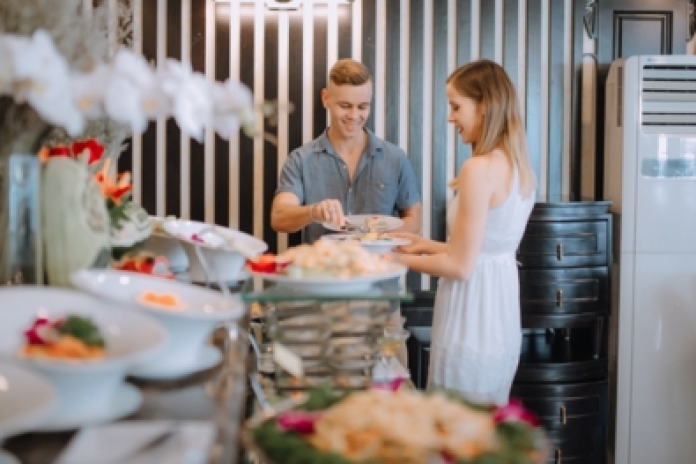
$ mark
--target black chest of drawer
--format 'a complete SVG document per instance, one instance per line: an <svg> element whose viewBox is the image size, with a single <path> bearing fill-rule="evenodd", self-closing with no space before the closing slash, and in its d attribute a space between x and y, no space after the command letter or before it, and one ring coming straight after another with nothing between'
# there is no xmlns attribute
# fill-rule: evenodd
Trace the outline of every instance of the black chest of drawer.
<svg viewBox="0 0 696 464"><path fill-rule="evenodd" d="M599 381L570 384L528 385L514 385L511 392L511 397L518 399L524 406L535 414L546 430L551 442L551 454L549 463L572 462L594 464L603 464L606 460L606 418L608 414L608 381Z"/></svg>
<svg viewBox="0 0 696 464"><path fill-rule="evenodd" d="M524 332L520 362L510 396L516 398L539 417L553 445L549 463L602 464L606 462L606 444L608 413L608 395L607 320L610 315L610 269L612 257L612 217L608 212L609 202L541 202L536 204L518 249L521 318Z"/></svg>

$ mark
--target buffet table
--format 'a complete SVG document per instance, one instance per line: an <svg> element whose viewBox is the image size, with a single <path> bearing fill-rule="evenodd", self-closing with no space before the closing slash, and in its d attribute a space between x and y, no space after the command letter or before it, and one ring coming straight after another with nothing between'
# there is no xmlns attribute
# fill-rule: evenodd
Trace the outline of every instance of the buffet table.
<svg viewBox="0 0 696 464"><path fill-rule="evenodd" d="M249 310L239 323L218 328L211 338L211 345L222 353L221 361L216 365L181 378L154 380L129 377L127 383L141 390L143 401L134 413L114 421L90 425L77 430L26 433L6 439L0 448L15 456L24 464L76 464L120 462L133 464L159 462L190 464L231 464L242 461L243 452L240 441L240 432L245 418L253 414L260 401L266 405L281 400L296 391L314 386L297 384L297 388L278 388L278 382L290 377L278 367L271 374L260 366L263 361L252 347L281 341L268 325L270 320L277 321L278 311L308 306L324 314L327 308L359 308L361 315L370 314L369 325L348 335L368 337L360 339L370 343L367 363L351 370L352 377L367 381L358 388L370 386L373 374L383 379L408 376L408 370L394 358L386 365L377 362L375 337L382 333L385 316L398 307L397 302L410 299L410 295L400 291L394 282L378 286L358 296L351 294L308 295L272 287L252 292L253 283L250 278L242 287L236 288ZM263 384L262 389L249 389L249 378L253 386ZM252 326L262 331L254 338ZM311 333L302 328L298 333Z"/></svg>

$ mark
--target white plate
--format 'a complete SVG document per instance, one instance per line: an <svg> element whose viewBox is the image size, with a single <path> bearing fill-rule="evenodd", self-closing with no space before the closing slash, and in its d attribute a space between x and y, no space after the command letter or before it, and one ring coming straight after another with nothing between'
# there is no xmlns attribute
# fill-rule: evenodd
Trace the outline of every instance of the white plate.
<svg viewBox="0 0 696 464"><path fill-rule="evenodd" d="M47 379L25 368L0 362L0 442L6 437L29 430L47 416L57 407L57 394L54 388Z"/></svg>
<svg viewBox="0 0 696 464"><path fill-rule="evenodd" d="M343 234L330 234L320 237L324 240L343 242L357 242L365 249L373 253L386 253L392 250L396 247L410 244L412 240L396 237L390 237L373 240L367 240L359 238L361 234L352 234L347 233Z"/></svg>
<svg viewBox="0 0 696 464"><path fill-rule="evenodd" d="M252 274L270 282L274 282L277 286L299 292L310 294L320 295L337 294L341 295L358 293L370 290L374 284L386 280L402 276L406 273L407 267L397 263L390 263L390 269L383 273L345 278L332 278L328 277L318 278L294 278L286 275L256 272L252 272Z"/></svg>
<svg viewBox="0 0 696 464"><path fill-rule="evenodd" d="M129 384L124 383L116 389L111 398L98 407L77 413L71 408L64 408L60 407L50 416L46 419L38 429L40 431L62 431L71 430L87 426L108 422L128 416L137 410L140 406L142 402L142 394L137 388Z"/></svg>
<svg viewBox="0 0 696 464"><path fill-rule="evenodd" d="M176 280L125 271L114 270L84 269L72 273L71 280L76 287L97 296L159 315L165 315L170 318L221 321L229 321L238 319L244 314L244 307L239 297L227 298L220 292L195 285L180 282ZM175 310L142 303L137 299L146 292L151 292L176 295L182 305L180 309Z"/></svg>
<svg viewBox="0 0 696 464"><path fill-rule="evenodd" d="M194 361L186 365L171 369L165 368L159 369L155 366L148 368L142 368L131 370L130 375L141 379L154 380L171 380L181 378L216 366L220 363L222 356L219 349L209 345L205 345L200 350Z"/></svg>
<svg viewBox="0 0 696 464"><path fill-rule="evenodd" d="M197 361L199 353L213 331L221 323L238 320L245 313L245 307L238 294L227 297L220 292L202 287L173 280L124 271L108 270L81 270L72 274L71 279L75 286L93 294L130 306L154 316L166 329L168 336L168 341L160 353L131 367L132 371L146 372L157 371L179 372L188 368ZM162 308L137 301L146 292L176 295L182 306L177 310Z"/></svg>
<svg viewBox="0 0 696 464"><path fill-rule="evenodd" d="M403 225L403 221L401 219L391 216L367 214L362 214L358 215L349 215L345 217L348 223L355 225L364 225L366 219L371 218L379 219L380 223L380 227L376 228L376 230L372 230L372 232L385 232L397 229ZM321 224L326 228L333 231L344 232L344 230L335 226L333 223L325 222Z"/></svg>

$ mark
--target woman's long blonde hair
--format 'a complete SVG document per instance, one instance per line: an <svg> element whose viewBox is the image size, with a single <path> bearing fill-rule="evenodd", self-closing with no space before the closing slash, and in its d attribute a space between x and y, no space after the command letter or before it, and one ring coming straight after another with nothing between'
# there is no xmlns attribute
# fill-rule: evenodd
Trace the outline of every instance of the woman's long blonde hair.
<svg viewBox="0 0 696 464"><path fill-rule="evenodd" d="M526 198L535 187L535 177L529 160L525 132L516 91L504 69L496 63L488 60L478 60L459 67L447 78L447 82L461 95L472 99L484 108L484 115L481 124L481 135L477 143L472 144L472 156L479 156L491 152L496 149L502 150L510 162L519 171L520 191ZM456 187L457 178L449 186Z"/></svg>

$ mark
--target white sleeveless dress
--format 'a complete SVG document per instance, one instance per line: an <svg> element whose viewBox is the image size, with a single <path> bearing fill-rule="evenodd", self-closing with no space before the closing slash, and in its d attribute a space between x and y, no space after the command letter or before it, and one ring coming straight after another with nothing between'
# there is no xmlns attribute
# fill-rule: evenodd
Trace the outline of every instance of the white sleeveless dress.
<svg viewBox="0 0 696 464"><path fill-rule="evenodd" d="M534 195L524 198L520 195L517 171L515 171L511 193L504 203L494 209L489 210L481 249L473 273L466 282L445 278L440 279L434 307L428 386L444 388L457 391L473 401L503 405L508 402L512 381L518 365L521 346L521 332L518 271L515 254L534 204ZM447 221L448 231L452 230L459 206L456 195L447 208Z"/></svg>

